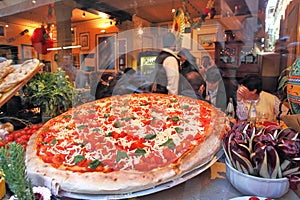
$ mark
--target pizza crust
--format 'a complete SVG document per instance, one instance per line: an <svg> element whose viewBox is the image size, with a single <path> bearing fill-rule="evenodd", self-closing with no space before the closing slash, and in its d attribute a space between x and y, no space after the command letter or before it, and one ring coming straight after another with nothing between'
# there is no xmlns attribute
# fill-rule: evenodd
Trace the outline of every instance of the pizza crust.
<svg viewBox="0 0 300 200"><path fill-rule="evenodd" d="M26 150L26 163L28 175L32 180L33 184L38 185L50 185L52 192L57 195L60 190L68 192L84 194L124 194L148 189L167 182L174 180L203 165L210 161L213 157L221 148L221 138L223 134L228 127L228 120L223 112L213 107L212 106L214 120L211 125L206 137L202 143L180 158L177 162L164 167L145 172L131 170L125 171L123 170L106 173L100 172L75 172L64 170L60 170L51 166L51 165L42 161L36 154L35 142L39 132L36 133L31 137ZM50 180L51 184L45 184L46 180Z"/></svg>
<svg viewBox="0 0 300 200"><path fill-rule="evenodd" d="M226 130L228 130L230 126L227 118L223 112L215 108L212 114L212 118L215 120L211 122L209 133L204 142L197 146L188 154L182 158L181 163L179 168L182 173L186 173L202 165L204 165L210 161L216 153L220 150L221 146L221 139Z"/></svg>

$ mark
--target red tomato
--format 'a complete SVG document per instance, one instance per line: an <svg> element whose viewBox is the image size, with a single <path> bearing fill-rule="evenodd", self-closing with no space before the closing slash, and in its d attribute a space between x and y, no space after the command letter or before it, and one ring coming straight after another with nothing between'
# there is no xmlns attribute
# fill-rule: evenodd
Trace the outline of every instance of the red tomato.
<svg viewBox="0 0 300 200"><path fill-rule="evenodd" d="M32 124L30 127L30 129L37 130L39 129L38 125Z"/></svg>
<svg viewBox="0 0 300 200"><path fill-rule="evenodd" d="M168 148L164 148L163 150L163 154L166 160L167 158L167 161L171 161L176 158L176 155L173 153L175 152L173 152Z"/></svg>
<svg viewBox="0 0 300 200"><path fill-rule="evenodd" d="M4 141L0 141L0 148L5 146L5 142Z"/></svg>
<svg viewBox="0 0 300 200"><path fill-rule="evenodd" d="M254 196L253 196L248 199L250 200L258 200L260 199Z"/></svg>
<svg viewBox="0 0 300 200"><path fill-rule="evenodd" d="M10 133L12 134L7 135L6 139L9 143L10 142L14 141L14 134Z"/></svg>

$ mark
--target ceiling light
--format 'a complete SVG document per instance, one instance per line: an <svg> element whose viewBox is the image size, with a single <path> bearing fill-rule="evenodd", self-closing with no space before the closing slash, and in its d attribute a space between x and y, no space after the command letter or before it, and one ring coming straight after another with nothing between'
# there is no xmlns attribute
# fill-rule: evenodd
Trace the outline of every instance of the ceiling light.
<svg viewBox="0 0 300 200"><path fill-rule="evenodd" d="M103 18L107 19L111 16L103 12L99 12L98 15L102 18Z"/></svg>
<svg viewBox="0 0 300 200"><path fill-rule="evenodd" d="M7 23L5 26L6 28L10 26L8 25Z"/></svg>
<svg viewBox="0 0 300 200"><path fill-rule="evenodd" d="M104 33L107 31L103 29L99 32Z"/></svg>
<svg viewBox="0 0 300 200"><path fill-rule="evenodd" d="M81 48L81 45L76 45L72 46L68 46L62 47L64 49L70 49L77 48Z"/></svg>
<svg viewBox="0 0 300 200"><path fill-rule="evenodd" d="M61 47L55 47L53 48L47 48L47 51L56 50L61 50L63 48Z"/></svg>
<svg viewBox="0 0 300 200"><path fill-rule="evenodd" d="M32 3L35 4L37 2L34 0L32 0Z"/></svg>
<svg viewBox="0 0 300 200"><path fill-rule="evenodd" d="M142 28L139 28L138 31L138 35L143 35L144 32Z"/></svg>
<svg viewBox="0 0 300 200"><path fill-rule="evenodd" d="M175 13L175 8L172 8L172 11L170 12Z"/></svg>

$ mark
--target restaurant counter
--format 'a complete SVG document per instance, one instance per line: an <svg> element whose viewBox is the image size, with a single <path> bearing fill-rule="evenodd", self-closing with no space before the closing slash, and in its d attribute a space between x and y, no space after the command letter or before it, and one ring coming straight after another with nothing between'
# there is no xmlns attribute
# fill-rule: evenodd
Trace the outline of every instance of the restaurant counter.
<svg viewBox="0 0 300 200"><path fill-rule="evenodd" d="M226 177L226 168L225 163L221 162L216 162L209 168L200 174L176 186L154 193L143 196L138 196L129 198L126 200L229 200L233 198L239 197L246 196L237 191L229 182ZM300 193L298 188L297 192L290 190L285 195L279 198L275 200L299 200L299 195ZM52 197L51 200L73 200L73 198L63 197ZM105 199L115 199L113 198L104 198L91 198L94 199L102 200ZM8 200L9 196L6 195L2 200Z"/></svg>
<svg viewBox="0 0 300 200"><path fill-rule="evenodd" d="M232 186L226 177L226 167L225 163L221 162L217 162L208 169L197 176L181 184L169 189L156 193L145 196L133 198L130 200L192 200L227 200L232 198L244 196ZM299 196L292 190L289 190L288 193L278 199L280 200L299 200Z"/></svg>
<svg viewBox="0 0 300 200"><path fill-rule="evenodd" d="M245 196L236 190L229 182L226 177L226 168L225 163L221 162L216 162L209 168L200 174L174 187L154 193L143 196L129 198L126 200L228 200L233 198ZM285 195L277 200L299 200L299 196L292 190L289 190ZM71 200L71 198L57 198L63 200Z"/></svg>

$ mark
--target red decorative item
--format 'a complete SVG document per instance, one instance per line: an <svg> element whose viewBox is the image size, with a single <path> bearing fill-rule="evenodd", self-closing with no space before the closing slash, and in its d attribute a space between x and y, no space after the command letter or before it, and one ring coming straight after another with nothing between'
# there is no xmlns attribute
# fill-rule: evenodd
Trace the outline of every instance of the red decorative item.
<svg viewBox="0 0 300 200"><path fill-rule="evenodd" d="M210 14L211 9L207 7L206 7L203 12L203 14L208 15L209 12Z"/></svg>
<svg viewBox="0 0 300 200"><path fill-rule="evenodd" d="M49 34L49 32L47 28L46 30L43 26L40 28L36 28L33 33L31 37L32 44L34 48L37 52L45 55L45 54L49 53L48 48L52 48L53 46L53 41Z"/></svg>

